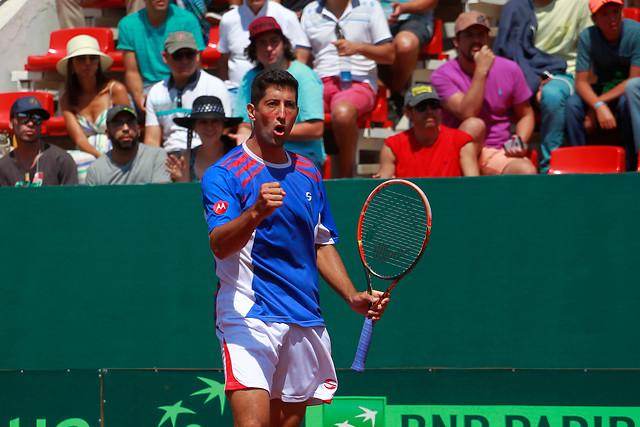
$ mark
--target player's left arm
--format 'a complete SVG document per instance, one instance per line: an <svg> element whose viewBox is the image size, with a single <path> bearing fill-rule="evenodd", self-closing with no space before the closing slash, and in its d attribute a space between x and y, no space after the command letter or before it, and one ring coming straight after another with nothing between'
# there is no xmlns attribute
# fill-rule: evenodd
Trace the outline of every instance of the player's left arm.
<svg viewBox="0 0 640 427"><path fill-rule="evenodd" d="M378 299L382 296L383 292L374 290L372 296L365 292L358 292L355 288L349 277L339 254L333 245L329 244L325 245L316 244L316 250L317 266L319 274L340 297L345 300L353 310L360 314L364 314L373 320L379 320L386 308L389 298L387 297L377 304Z"/></svg>

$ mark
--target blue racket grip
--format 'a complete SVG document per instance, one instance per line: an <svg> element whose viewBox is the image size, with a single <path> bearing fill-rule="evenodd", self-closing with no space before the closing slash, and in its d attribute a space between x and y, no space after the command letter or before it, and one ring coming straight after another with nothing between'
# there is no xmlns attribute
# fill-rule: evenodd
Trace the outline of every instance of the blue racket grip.
<svg viewBox="0 0 640 427"><path fill-rule="evenodd" d="M351 367L352 370L359 372L363 372L365 369L365 363L374 328L374 322L370 318L366 318L363 327L356 354L355 359Z"/></svg>

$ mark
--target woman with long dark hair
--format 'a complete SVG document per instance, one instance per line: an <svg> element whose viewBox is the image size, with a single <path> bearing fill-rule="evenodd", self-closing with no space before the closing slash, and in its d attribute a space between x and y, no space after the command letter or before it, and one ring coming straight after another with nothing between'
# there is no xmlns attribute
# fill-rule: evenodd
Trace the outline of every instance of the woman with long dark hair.
<svg viewBox="0 0 640 427"><path fill-rule="evenodd" d="M78 167L79 182L83 184L86 171L91 163L97 158L111 149L111 144L106 134L106 117L108 109L113 105L120 104L131 105L125 86L120 82L107 78L104 73L108 70L113 62L112 58L100 51L98 41L93 37L86 35L79 35L69 40L67 47L67 56L58 62L57 67L58 72L66 78L64 93L60 100L61 109L66 122L67 130L70 137L78 149L70 151Z"/></svg>

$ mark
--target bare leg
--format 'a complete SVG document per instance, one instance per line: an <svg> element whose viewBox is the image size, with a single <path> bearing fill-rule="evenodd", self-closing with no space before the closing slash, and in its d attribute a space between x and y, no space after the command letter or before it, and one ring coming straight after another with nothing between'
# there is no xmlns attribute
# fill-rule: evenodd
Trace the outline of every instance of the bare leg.
<svg viewBox="0 0 640 427"><path fill-rule="evenodd" d="M338 146L340 154L339 177L344 178L348 178L352 177L354 173L355 153L358 138L357 115L358 111L354 104L348 101L341 101L334 104L331 114L332 126L336 144Z"/></svg>
<svg viewBox="0 0 640 427"><path fill-rule="evenodd" d="M241 390L228 391L227 396L231 405L235 427L270 427L270 399L268 391L262 389L250 388Z"/></svg>
<svg viewBox="0 0 640 427"><path fill-rule="evenodd" d="M301 425L304 418L307 404L306 402L296 403L286 403L278 399L273 399L271 402L271 427L298 427Z"/></svg>
<svg viewBox="0 0 640 427"><path fill-rule="evenodd" d="M392 66L392 79L390 88L393 93L399 93L403 92L409 81L412 73L416 67L420 48L420 43L418 38L414 33L407 31L400 31L395 37L393 41L396 53L396 58Z"/></svg>
<svg viewBox="0 0 640 427"><path fill-rule="evenodd" d="M513 158L505 167L503 171L502 170L502 175L516 175L520 174L525 175L533 175L537 173L536 169L532 162L527 158Z"/></svg>

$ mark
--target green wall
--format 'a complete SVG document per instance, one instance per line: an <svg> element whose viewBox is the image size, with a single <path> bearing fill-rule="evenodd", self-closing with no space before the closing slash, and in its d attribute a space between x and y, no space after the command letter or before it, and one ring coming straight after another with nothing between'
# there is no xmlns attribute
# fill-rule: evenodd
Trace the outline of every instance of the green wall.
<svg viewBox="0 0 640 427"><path fill-rule="evenodd" d="M394 289L389 310L377 325L367 368L591 368L640 369L640 290L637 285L638 225L640 173L612 175L587 175L461 178L416 180L430 199L433 212L433 230L428 248L418 267ZM4 234L0 248L0 369L221 368L219 346L213 328L212 301L216 283L197 184L174 184L121 187L76 188L0 189L0 219ZM326 186L342 240L337 246L357 287L365 287L355 242L355 230L359 209L377 180L326 181ZM323 285L322 304L332 341L337 368L349 368L363 321Z"/></svg>

